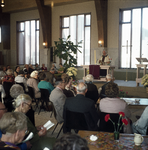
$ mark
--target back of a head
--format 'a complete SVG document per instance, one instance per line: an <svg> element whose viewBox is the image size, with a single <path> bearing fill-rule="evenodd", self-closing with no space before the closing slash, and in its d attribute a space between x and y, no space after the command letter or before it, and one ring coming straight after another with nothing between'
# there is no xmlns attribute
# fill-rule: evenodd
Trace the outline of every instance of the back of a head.
<svg viewBox="0 0 148 150"><path fill-rule="evenodd" d="M38 71L33 71L30 75L30 77L34 78L37 74L38 76Z"/></svg>
<svg viewBox="0 0 148 150"><path fill-rule="evenodd" d="M86 74L85 80L87 83L92 82L93 82L94 78L92 74L88 74L87 76Z"/></svg>
<svg viewBox="0 0 148 150"><path fill-rule="evenodd" d="M22 70L21 69L18 73L20 76L21 74L24 75L24 71Z"/></svg>
<svg viewBox="0 0 148 150"><path fill-rule="evenodd" d="M41 80L45 80L46 76L47 75L43 72L40 72L39 74L39 78L40 82Z"/></svg>
<svg viewBox="0 0 148 150"><path fill-rule="evenodd" d="M68 84L71 79L71 77L70 77L65 73L64 72L61 76L62 81Z"/></svg>
<svg viewBox="0 0 148 150"><path fill-rule="evenodd" d="M3 134L11 133L15 133L19 130L22 130L27 128L27 119L25 115L26 114L24 114L20 112L10 112L3 114L3 115L0 121L0 130L1 130Z"/></svg>
<svg viewBox="0 0 148 150"><path fill-rule="evenodd" d="M20 103L27 102L32 102L32 100L30 96L26 94L21 94L14 100L13 104L14 108L16 108L20 106L22 104Z"/></svg>
<svg viewBox="0 0 148 150"><path fill-rule="evenodd" d="M87 90L87 86L84 82L80 82L77 86L77 92L80 93L85 93L86 88Z"/></svg>
<svg viewBox="0 0 148 150"><path fill-rule="evenodd" d="M11 97L15 99L16 98L18 97L18 95L23 94L24 94L24 91L22 86L18 84L14 84L10 89L10 93Z"/></svg>
<svg viewBox="0 0 148 150"><path fill-rule="evenodd" d="M12 69L8 69L6 73L8 74L6 75L12 75L13 73Z"/></svg>
<svg viewBox="0 0 148 150"><path fill-rule="evenodd" d="M63 135L60 139L57 140L54 146L53 150L89 150L87 141L79 136L80 135L74 134L67 134Z"/></svg>
<svg viewBox="0 0 148 150"><path fill-rule="evenodd" d="M112 75L111 74L107 74L106 77L107 80L112 80Z"/></svg>
<svg viewBox="0 0 148 150"><path fill-rule="evenodd" d="M117 97L119 93L119 89L117 84L113 82L109 82L105 88L105 95L108 97L113 98Z"/></svg>

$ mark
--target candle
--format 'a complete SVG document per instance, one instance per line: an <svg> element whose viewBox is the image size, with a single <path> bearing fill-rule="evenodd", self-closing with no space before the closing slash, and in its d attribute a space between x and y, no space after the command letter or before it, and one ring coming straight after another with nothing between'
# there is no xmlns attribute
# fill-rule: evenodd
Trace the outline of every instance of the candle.
<svg viewBox="0 0 148 150"><path fill-rule="evenodd" d="M96 50L94 50L94 64L96 64Z"/></svg>

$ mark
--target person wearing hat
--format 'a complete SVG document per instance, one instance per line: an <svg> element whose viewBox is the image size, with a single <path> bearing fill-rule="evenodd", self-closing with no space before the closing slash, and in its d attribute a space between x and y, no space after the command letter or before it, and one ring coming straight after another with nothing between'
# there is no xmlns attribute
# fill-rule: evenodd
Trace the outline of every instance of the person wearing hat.
<svg viewBox="0 0 148 150"><path fill-rule="evenodd" d="M27 81L25 77L24 76L24 71L22 70L20 70L18 74L19 75L15 77L15 83L19 83L17 84L22 83L23 83L25 88L25 91L28 91L27 85Z"/></svg>

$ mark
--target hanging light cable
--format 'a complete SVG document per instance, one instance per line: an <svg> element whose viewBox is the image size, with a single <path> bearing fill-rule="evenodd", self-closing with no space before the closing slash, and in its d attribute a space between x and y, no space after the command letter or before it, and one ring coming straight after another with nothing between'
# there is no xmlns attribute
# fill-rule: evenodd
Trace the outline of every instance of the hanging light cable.
<svg viewBox="0 0 148 150"><path fill-rule="evenodd" d="M4 0L1 0L1 7L4 7L5 5L5 4Z"/></svg>

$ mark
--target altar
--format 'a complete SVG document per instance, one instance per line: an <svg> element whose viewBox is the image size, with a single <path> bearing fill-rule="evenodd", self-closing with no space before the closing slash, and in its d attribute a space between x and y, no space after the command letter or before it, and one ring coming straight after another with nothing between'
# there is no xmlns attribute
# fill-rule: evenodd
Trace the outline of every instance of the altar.
<svg viewBox="0 0 148 150"><path fill-rule="evenodd" d="M107 71L107 74L109 74L109 69L110 71L111 76L112 74L113 79L115 79L114 76L114 72L115 66L105 65L100 65L100 69L103 69ZM87 69L89 69L89 65L82 65L82 66L84 70L84 74L83 81L84 79L84 78L87 74ZM106 78L104 77L100 77L100 79L94 79L94 81L106 81Z"/></svg>

